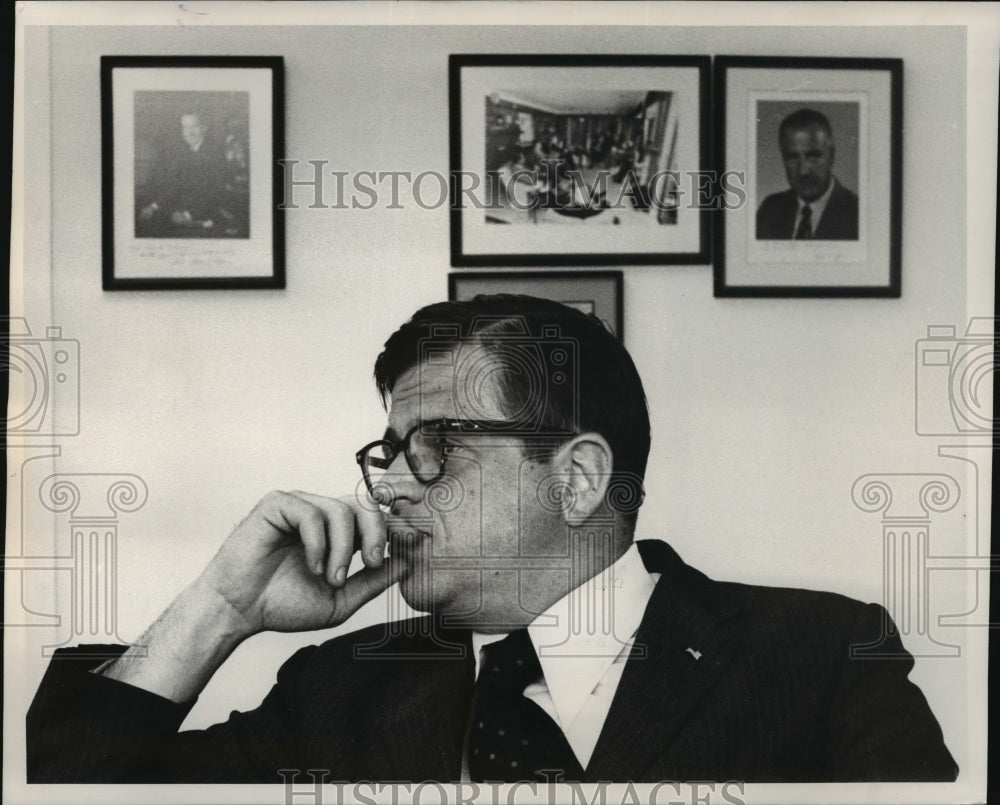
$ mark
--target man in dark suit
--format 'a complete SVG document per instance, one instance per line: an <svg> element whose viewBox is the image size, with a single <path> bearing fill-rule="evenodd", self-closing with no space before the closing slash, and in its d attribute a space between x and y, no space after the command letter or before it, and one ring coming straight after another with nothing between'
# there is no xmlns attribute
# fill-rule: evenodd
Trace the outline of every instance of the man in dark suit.
<svg viewBox="0 0 1000 805"><path fill-rule="evenodd" d="M825 116L813 109L801 109L785 117L779 127L779 145L790 190L769 195L758 208L756 222L756 238L762 240L778 239L815 240L858 240L858 198L853 192L843 186L832 173L835 155L835 145L831 125Z"/></svg>
<svg viewBox="0 0 1000 805"><path fill-rule="evenodd" d="M193 111L180 114L181 143L172 137L162 145L151 169L148 185L137 188L138 213L136 223L136 237L177 238L211 238L248 237L248 196L237 189L237 165L227 157L226 149L205 123L205 115Z"/></svg>
<svg viewBox="0 0 1000 805"><path fill-rule="evenodd" d="M57 652L28 714L28 777L32 782L280 782L288 770L325 769L328 780L610 781L717 780L774 781L953 780L958 771L922 692L907 679L912 663L884 610L833 594L717 582L690 568L660 540L633 541L651 437L642 383L624 347L592 316L544 299L494 296L427 306L391 336L375 365L376 382L389 410L386 434L357 452L367 495L337 500L299 492L269 494L231 534L204 572L138 641L144 650L121 646L116 660L98 666L87 647ZM176 732L202 687L240 640L265 630L310 630L343 623L364 603L398 581L403 599L427 616L368 628L297 652L279 671L277 683L259 708L204 731ZM347 575L355 552L365 567Z"/></svg>

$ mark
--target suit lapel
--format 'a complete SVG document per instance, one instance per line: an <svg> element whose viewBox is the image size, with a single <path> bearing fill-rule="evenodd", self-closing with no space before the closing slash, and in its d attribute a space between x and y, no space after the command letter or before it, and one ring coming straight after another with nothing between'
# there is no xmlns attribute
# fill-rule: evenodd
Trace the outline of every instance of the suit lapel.
<svg viewBox="0 0 1000 805"><path fill-rule="evenodd" d="M662 573L638 631L632 655L627 664L585 776L588 781L663 779L664 756L678 731L705 694L715 684L739 646L738 610L708 578L686 566L665 543L651 540L638 543L648 570Z"/></svg>
<svg viewBox="0 0 1000 805"><path fill-rule="evenodd" d="M849 233L845 230L846 222L852 218L856 222L857 213L850 209L847 192L839 182L835 180L835 184L823 215L820 219L816 232L817 236L823 239L846 239ZM853 239L857 238L856 231Z"/></svg>
<svg viewBox="0 0 1000 805"><path fill-rule="evenodd" d="M439 642L434 638L427 639L424 648L431 656L409 659L402 657L386 660L403 666L401 672L393 676L395 683L390 690L373 692L383 696L385 762L388 773L381 779L450 781L459 779L467 717L470 705L474 671L469 632L457 632ZM456 656L456 646L462 646L463 656Z"/></svg>
<svg viewBox="0 0 1000 805"><path fill-rule="evenodd" d="M786 239L794 239L796 229L798 222L799 205L797 196L794 191L790 190L786 192L785 202L786 206L786 211L782 218L782 225Z"/></svg>

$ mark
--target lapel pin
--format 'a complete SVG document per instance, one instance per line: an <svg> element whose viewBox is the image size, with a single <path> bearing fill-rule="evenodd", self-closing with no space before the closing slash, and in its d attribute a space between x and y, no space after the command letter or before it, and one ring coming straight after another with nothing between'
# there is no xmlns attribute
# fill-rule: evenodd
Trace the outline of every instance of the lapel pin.
<svg viewBox="0 0 1000 805"><path fill-rule="evenodd" d="M698 651L691 647L689 647L685 650L697 661L702 657L702 652Z"/></svg>

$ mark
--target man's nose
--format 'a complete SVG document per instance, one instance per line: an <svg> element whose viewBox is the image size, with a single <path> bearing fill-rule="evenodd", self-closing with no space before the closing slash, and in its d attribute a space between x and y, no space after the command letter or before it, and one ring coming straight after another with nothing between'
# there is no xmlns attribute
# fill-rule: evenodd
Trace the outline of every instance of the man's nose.
<svg viewBox="0 0 1000 805"><path fill-rule="evenodd" d="M400 452L394 459L378 482L374 496L380 505L393 507L399 502L417 503L421 501L424 493L424 485L415 476L405 458L404 454Z"/></svg>

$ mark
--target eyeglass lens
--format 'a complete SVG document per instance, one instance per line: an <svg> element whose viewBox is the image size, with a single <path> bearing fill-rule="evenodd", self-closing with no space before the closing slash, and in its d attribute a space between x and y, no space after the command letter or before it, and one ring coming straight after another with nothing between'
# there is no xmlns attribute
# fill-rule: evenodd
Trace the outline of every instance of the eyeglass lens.
<svg viewBox="0 0 1000 805"><path fill-rule="evenodd" d="M406 450L408 467L417 479L425 483L432 481L440 474L444 448L443 441L439 435L432 433L422 433L417 429L409 434L405 443L399 447L400 451ZM385 440L372 445L368 450L365 461L369 482L372 489L379 487L389 473L390 467L395 463L396 455L391 444ZM391 474L396 475L407 470L397 464Z"/></svg>

